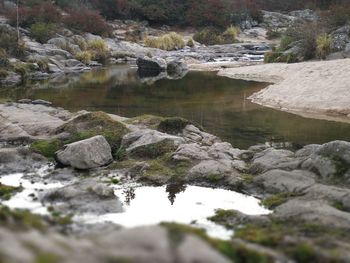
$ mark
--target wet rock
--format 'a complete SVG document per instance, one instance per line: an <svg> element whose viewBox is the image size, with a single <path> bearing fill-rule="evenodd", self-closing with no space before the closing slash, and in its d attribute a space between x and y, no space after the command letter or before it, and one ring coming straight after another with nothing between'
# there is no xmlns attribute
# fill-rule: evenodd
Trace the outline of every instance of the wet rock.
<svg viewBox="0 0 350 263"><path fill-rule="evenodd" d="M167 68L167 64L165 60L161 58L157 57L150 58L148 57L144 57L142 58L138 58L136 63L137 63L138 68L143 71L159 72L157 73L159 73L166 70Z"/></svg>
<svg viewBox="0 0 350 263"><path fill-rule="evenodd" d="M263 151L259 153L255 154L250 170L253 173L261 173L273 169L279 169L277 168L289 170L297 169L299 165L300 161L294 157L294 153L290 151L286 150L279 150L272 148Z"/></svg>
<svg viewBox="0 0 350 263"><path fill-rule="evenodd" d="M316 175L307 171L297 170L291 171L275 170L271 170L267 172L254 178L254 182L262 186L264 190L268 193L272 193L272 194L276 193L291 192L301 192L310 187L316 183L315 179Z"/></svg>
<svg viewBox="0 0 350 263"><path fill-rule="evenodd" d="M47 160L42 156L38 154L34 153L27 148L23 147L19 147L17 148L0 148L0 175L4 175L13 173L28 172L33 172L41 167L46 164Z"/></svg>
<svg viewBox="0 0 350 263"><path fill-rule="evenodd" d="M53 104L51 102L40 99L38 99L31 102L31 103L35 105L42 105L49 106Z"/></svg>
<svg viewBox="0 0 350 263"><path fill-rule="evenodd" d="M183 138L176 136L170 135L153 130L145 129L135 131L128 134L123 137L122 145L126 148L126 152L131 156L144 157L151 157L155 158L168 152L175 151L178 145L184 143Z"/></svg>
<svg viewBox="0 0 350 263"><path fill-rule="evenodd" d="M121 201L114 194L114 189L107 186L94 180L88 179L84 179L70 185L57 189L48 190L38 196L42 202L43 202L54 206L56 210L66 213L75 213L77 212L82 213L97 214L97 215L109 213L118 213L123 211L123 207Z"/></svg>
<svg viewBox="0 0 350 263"><path fill-rule="evenodd" d="M85 170L100 167L109 163L113 160L111 152L111 147L103 136L97 136L70 144L64 146L64 148L56 153L56 160L64 165L71 166L75 168Z"/></svg>
<svg viewBox="0 0 350 263"><path fill-rule="evenodd" d="M175 60L174 60L167 63L167 72L170 77L174 79L178 79L183 78L186 74L188 70L188 69L187 65L183 62Z"/></svg>
<svg viewBox="0 0 350 263"><path fill-rule="evenodd" d="M202 131L198 128L193 125L187 125L183 131L182 134L182 135L188 143L192 142L196 142L202 144L200 145L205 145L210 146L217 142L221 142L221 140L217 137L208 133Z"/></svg>

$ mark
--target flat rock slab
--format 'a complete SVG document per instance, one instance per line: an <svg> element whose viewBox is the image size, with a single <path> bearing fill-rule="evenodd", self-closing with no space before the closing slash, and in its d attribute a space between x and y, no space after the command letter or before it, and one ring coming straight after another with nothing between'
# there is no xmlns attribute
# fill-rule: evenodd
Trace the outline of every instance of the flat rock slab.
<svg viewBox="0 0 350 263"><path fill-rule="evenodd" d="M22 104L14 103L8 104L0 104L0 139L5 140L18 137L30 137L38 139L42 138L46 138L53 134L55 130L71 117L71 113L65 110L57 108L49 107L45 105Z"/></svg>
<svg viewBox="0 0 350 263"><path fill-rule="evenodd" d="M99 135L91 138L66 145L64 149L57 152L56 157L57 161L58 161L64 165L79 169L84 170L100 167L109 163L113 160L110 146L104 137Z"/></svg>

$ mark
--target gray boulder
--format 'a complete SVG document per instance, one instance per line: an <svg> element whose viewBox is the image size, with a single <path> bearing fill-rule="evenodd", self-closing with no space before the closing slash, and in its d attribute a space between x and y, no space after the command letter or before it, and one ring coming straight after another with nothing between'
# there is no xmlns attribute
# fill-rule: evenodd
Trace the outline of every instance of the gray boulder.
<svg viewBox="0 0 350 263"><path fill-rule="evenodd" d="M165 60L161 58L157 57L150 58L148 57L144 57L142 58L138 58L136 62L139 69L139 70L148 71L152 71L161 72L166 70L167 68L167 64Z"/></svg>
<svg viewBox="0 0 350 263"><path fill-rule="evenodd" d="M168 75L172 78L181 78L185 76L188 70L188 68L186 64L180 61L174 60L167 63L167 71Z"/></svg>
<svg viewBox="0 0 350 263"><path fill-rule="evenodd" d="M350 28L349 24L338 29L331 34L331 39L332 37L331 44L331 50L334 52L340 51L344 51L346 47L350 42Z"/></svg>
<svg viewBox="0 0 350 263"><path fill-rule="evenodd" d="M66 145L64 148L56 153L56 157L57 161L64 165L71 166L75 168L84 170L89 169L100 167L109 163L113 160L110 146L104 137L99 135L91 138Z"/></svg>

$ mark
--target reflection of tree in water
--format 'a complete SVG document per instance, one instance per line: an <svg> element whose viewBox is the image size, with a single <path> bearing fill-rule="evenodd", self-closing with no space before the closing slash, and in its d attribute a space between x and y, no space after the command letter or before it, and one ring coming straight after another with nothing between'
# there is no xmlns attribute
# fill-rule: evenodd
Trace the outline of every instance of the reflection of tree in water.
<svg viewBox="0 0 350 263"><path fill-rule="evenodd" d="M166 191L168 194L168 198L172 206L174 204L176 197L177 194L185 191L187 186L183 184L170 184L166 186Z"/></svg>
<svg viewBox="0 0 350 263"><path fill-rule="evenodd" d="M129 206L131 201L134 199L135 199L136 195L135 192L135 188L127 188L129 189L125 189L123 192L123 193L125 197L125 204Z"/></svg>

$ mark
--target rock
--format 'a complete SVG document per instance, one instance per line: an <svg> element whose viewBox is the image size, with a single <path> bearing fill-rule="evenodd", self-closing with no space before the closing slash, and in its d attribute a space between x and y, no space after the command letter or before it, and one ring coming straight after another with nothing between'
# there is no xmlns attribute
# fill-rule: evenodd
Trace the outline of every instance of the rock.
<svg viewBox="0 0 350 263"><path fill-rule="evenodd" d="M196 143L192 143L188 144L184 144L180 145L174 154L173 153L172 159L176 161L181 161L200 160L209 160L210 158L208 153L209 147L205 146L201 146Z"/></svg>
<svg viewBox="0 0 350 263"><path fill-rule="evenodd" d="M62 70L54 64L49 63L48 66L48 72L51 73L55 73L55 74L59 73L63 73L63 70Z"/></svg>
<svg viewBox="0 0 350 263"><path fill-rule="evenodd" d="M188 143L195 142L202 144L200 145L205 145L210 146L217 142L221 142L221 140L217 137L208 133L202 131L198 128L191 124L186 126L182 133L182 135Z"/></svg>
<svg viewBox="0 0 350 263"><path fill-rule="evenodd" d="M208 153L211 158L216 159L224 159L231 160L240 159L239 157L242 152L241 150L233 148L231 144L226 142L218 142L216 143L215 143L209 148Z"/></svg>
<svg viewBox="0 0 350 263"><path fill-rule="evenodd" d="M144 58L138 58L136 63L140 71L146 71L157 72L159 73L166 70L167 68L167 64L165 60L161 58L157 57L150 58L146 57L142 57Z"/></svg>
<svg viewBox="0 0 350 263"><path fill-rule="evenodd" d="M288 27L296 21L298 20L298 18L293 16L281 14L281 13L265 11L261 11L263 12L263 25L267 28L286 28Z"/></svg>
<svg viewBox="0 0 350 263"><path fill-rule="evenodd" d="M275 170L271 170L263 174L255 177L254 178L254 182L262 186L265 192L273 194L287 192L301 192L310 187L316 183L315 179L316 175L312 173L307 171L297 170L291 171Z"/></svg>
<svg viewBox="0 0 350 263"><path fill-rule="evenodd" d="M23 147L19 147L17 148L0 148L0 175L7 175L13 173L27 172L27 173L35 171L41 167L46 164L47 159L38 154L34 153L27 148Z"/></svg>
<svg viewBox="0 0 350 263"><path fill-rule="evenodd" d="M305 201L302 197L292 199L285 203L277 207L275 211L272 215L274 219L293 221L306 223L313 224L317 222L318 225L323 225L329 227L336 227L350 229L350 213L345 212L337 209L329 205L328 201L321 200Z"/></svg>
<svg viewBox="0 0 350 263"><path fill-rule="evenodd" d="M56 153L56 159L64 165L71 166L75 168L85 170L99 167L110 163L113 159L111 152L111 147L103 136L96 136L91 138L66 145L64 148Z"/></svg>
<svg viewBox="0 0 350 263"><path fill-rule="evenodd" d="M132 132L128 134L123 137L122 144L126 149L126 151L129 155L137 157L151 157L155 158L168 152L174 151L180 144L184 143L184 139L180 137L166 134L154 130L145 129Z"/></svg>
<svg viewBox="0 0 350 263"><path fill-rule="evenodd" d="M340 51L344 51L348 43L349 45L350 41L350 27L349 25L345 25L347 26L344 26L331 33L331 39L332 37L331 44L331 50L334 52Z"/></svg>
<svg viewBox="0 0 350 263"><path fill-rule="evenodd" d="M317 13L314 11L310 9L306 9L304 10L297 10L290 12L289 13L290 16L296 17L303 20L311 22L316 21L318 18Z"/></svg>
<svg viewBox="0 0 350 263"><path fill-rule="evenodd" d="M278 150L273 148L269 148L260 153L256 153L254 156L250 171L255 174L264 172L272 169L276 169L280 168L281 169L292 170L297 168L300 162L300 161L294 158L294 153L290 151L286 150Z"/></svg>
<svg viewBox="0 0 350 263"><path fill-rule="evenodd" d="M53 104L51 102L40 99L36 99L38 100L33 100L31 103L35 105L42 105L49 106Z"/></svg>
<svg viewBox="0 0 350 263"><path fill-rule="evenodd" d="M75 59L67 59L69 60L65 60L64 62L67 67L84 67L86 66L79 61Z"/></svg>
<svg viewBox="0 0 350 263"><path fill-rule="evenodd" d="M114 190L111 188L95 180L89 179L85 179L58 189L48 190L38 196L43 203L47 203L54 206L56 210L65 213L77 213L75 212L83 213L96 214L98 215L110 213L118 213L123 212L123 206L120 200L114 194Z"/></svg>
<svg viewBox="0 0 350 263"><path fill-rule="evenodd" d="M186 64L180 61L174 60L167 63L167 72L169 76L177 78L181 78L184 77L188 70L188 68Z"/></svg>
<svg viewBox="0 0 350 263"><path fill-rule="evenodd" d="M17 103L24 104L31 104L32 100L30 99L22 99L17 101L19 102Z"/></svg>

